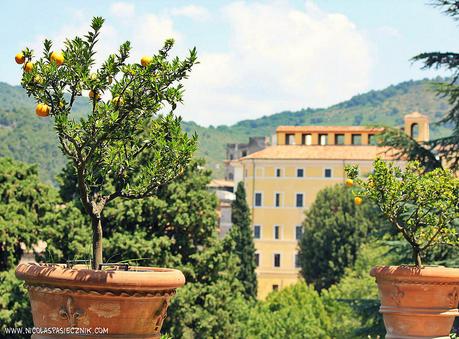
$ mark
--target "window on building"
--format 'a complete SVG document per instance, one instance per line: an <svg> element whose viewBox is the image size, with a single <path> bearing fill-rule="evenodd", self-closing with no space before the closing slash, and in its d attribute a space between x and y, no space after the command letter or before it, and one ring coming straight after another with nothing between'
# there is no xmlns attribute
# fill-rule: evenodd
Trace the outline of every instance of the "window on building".
<svg viewBox="0 0 459 339"><path fill-rule="evenodd" d="M345 139L344 134L335 134L335 144L338 145L344 145L345 141Z"/></svg>
<svg viewBox="0 0 459 339"><path fill-rule="evenodd" d="M281 169L280 168L276 168L275 173L276 177L281 177L282 173Z"/></svg>
<svg viewBox="0 0 459 339"><path fill-rule="evenodd" d="M302 144L305 145L311 145L312 143L312 135L310 134L303 134L302 137Z"/></svg>
<svg viewBox="0 0 459 339"><path fill-rule="evenodd" d="M259 253L255 253L255 259L256 267L259 267Z"/></svg>
<svg viewBox="0 0 459 339"><path fill-rule="evenodd" d="M275 207L280 207L281 203L281 194L279 193L275 193Z"/></svg>
<svg viewBox="0 0 459 339"><path fill-rule="evenodd" d="M275 225L274 228L274 239L278 240L279 238L280 240L280 227L279 225Z"/></svg>
<svg viewBox="0 0 459 339"><path fill-rule="evenodd" d="M327 145L328 143L328 135L326 134L320 134L319 137L319 144L322 145Z"/></svg>
<svg viewBox="0 0 459 339"><path fill-rule="evenodd" d="M302 169L297 169L297 177L304 177L304 169L300 168Z"/></svg>
<svg viewBox="0 0 459 339"><path fill-rule="evenodd" d="M295 143L295 138L294 134L286 134L285 136L286 140L285 138L285 144L288 145L294 145Z"/></svg>
<svg viewBox="0 0 459 339"><path fill-rule="evenodd" d="M254 225L254 229L253 238L256 239L261 239L261 226L259 225Z"/></svg>
<svg viewBox="0 0 459 339"><path fill-rule="evenodd" d="M247 156L247 152L248 151L244 150L241 152L242 156L243 157Z"/></svg>
<svg viewBox="0 0 459 339"><path fill-rule="evenodd" d="M262 205L262 193L258 193L260 192L256 193L255 194L255 206L257 207L261 207Z"/></svg>
<svg viewBox="0 0 459 339"><path fill-rule="evenodd" d="M324 170L324 177L327 178L331 178L332 176L332 170L328 168Z"/></svg>
<svg viewBox="0 0 459 339"><path fill-rule="evenodd" d="M301 193L297 193L296 196L296 207L303 207L304 202L303 201L303 194Z"/></svg>
<svg viewBox="0 0 459 339"><path fill-rule="evenodd" d="M272 287L272 291L278 291L279 289L279 285L277 284L273 284Z"/></svg>
<svg viewBox="0 0 459 339"><path fill-rule="evenodd" d="M352 134L352 144L355 145L361 145L362 143L362 135L360 134Z"/></svg>
<svg viewBox="0 0 459 339"><path fill-rule="evenodd" d="M295 228L295 239L297 240L301 240L303 233L303 227L301 225L297 225Z"/></svg>
<svg viewBox="0 0 459 339"><path fill-rule="evenodd" d="M374 145L378 144L376 142L376 135L374 134L369 134L368 137L368 144L370 145Z"/></svg>
<svg viewBox="0 0 459 339"><path fill-rule="evenodd" d="M230 181L234 180L234 176L233 173L229 173L228 177Z"/></svg>
<svg viewBox="0 0 459 339"><path fill-rule="evenodd" d="M281 265L281 255L277 253L275 253L274 256L274 267L280 267Z"/></svg>
<svg viewBox="0 0 459 339"><path fill-rule="evenodd" d="M300 265L299 254L295 254L294 262L295 268L300 268Z"/></svg>
<svg viewBox="0 0 459 339"><path fill-rule="evenodd" d="M234 158L233 154L230 154L230 160L234 160Z"/></svg>

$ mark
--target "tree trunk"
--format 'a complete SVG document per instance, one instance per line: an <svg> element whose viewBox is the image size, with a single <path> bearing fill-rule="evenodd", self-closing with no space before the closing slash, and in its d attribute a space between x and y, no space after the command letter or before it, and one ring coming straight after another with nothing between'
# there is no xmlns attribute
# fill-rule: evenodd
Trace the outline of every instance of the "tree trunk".
<svg viewBox="0 0 459 339"><path fill-rule="evenodd" d="M93 216L92 215L92 220L93 242L93 254L92 269L98 269L99 265L99 264L103 263L102 252L102 226L101 217Z"/></svg>
<svg viewBox="0 0 459 339"><path fill-rule="evenodd" d="M413 260L415 261L415 265L420 268L422 268L422 262L421 258L420 251L419 247L413 247Z"/></svg>

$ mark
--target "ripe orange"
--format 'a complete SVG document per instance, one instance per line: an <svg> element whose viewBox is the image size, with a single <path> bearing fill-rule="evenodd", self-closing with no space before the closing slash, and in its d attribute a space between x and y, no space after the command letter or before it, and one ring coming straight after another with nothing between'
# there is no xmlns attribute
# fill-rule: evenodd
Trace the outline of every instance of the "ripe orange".
<svg viewBox="0 0 459 339"><path fill-rule="evenodd" d="M357 196L356 196L354 200L355 204L357 205L361 205L363 201L363 199L361 197Z"/></svg>
<svg viewBox="0 0 459 339"><path fill-rule="evenodd" d="M353 186L353 180L351 179L346 179L345 184L346 186L351 187Z"/></svg>
<svg viewBox="0 0 459 339"><path fill-rule="evenodd" d="M153 58L149 56L143 56L141 59L141 65L145 67L149 65L153 60Z"/></svg>
<svg viewBox="0 0 459 339"><path fill-rule="evenodd" d="M24 71L27 72L31 72L34 66L32 62L27 62L24 67Z"/></svg>
<svg viewBox="0 0 459 339"><path fill-rule="evenodd" d="M59 66L63 64L64 62L64 57L62 53L63 52L57 51L53 51L50 57L51 61L53 61Z"/></svg>
<svg viewBox="0 0 459 339"><path fill-rule="evenodd" d="M50 109L51 108L47 105L43 103L39 103L36 107L36 115L41 117L45 117L49 115Z"/></svg>
<svg viewBox="0 0 459 339"><path fill-rule="evenodd" d="M23 53L21 52L17 54L16 53L15 60L17 64L23 64L25 61L25 57Z"/></svg>
<svg viewBox="0 0 459 339"><path fill-rule="evenodd" d="M90 90L89 93L89 98L93 99L94 97L97 100L101 99L100 98L100 94L99 94L92 90Z"/></svg>

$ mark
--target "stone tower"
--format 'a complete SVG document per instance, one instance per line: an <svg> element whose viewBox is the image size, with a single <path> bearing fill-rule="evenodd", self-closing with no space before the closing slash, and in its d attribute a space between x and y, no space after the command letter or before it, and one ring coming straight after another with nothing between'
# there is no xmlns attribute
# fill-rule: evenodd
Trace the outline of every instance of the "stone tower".
<svg viewBox="0 0 459 339"><path fill-rule="evenodd" d="M429 119L427 116L423 115L418 112L413 112L404 116L404 129L407 134L414 139L419 142L424 142L429 140Z"/></svg>

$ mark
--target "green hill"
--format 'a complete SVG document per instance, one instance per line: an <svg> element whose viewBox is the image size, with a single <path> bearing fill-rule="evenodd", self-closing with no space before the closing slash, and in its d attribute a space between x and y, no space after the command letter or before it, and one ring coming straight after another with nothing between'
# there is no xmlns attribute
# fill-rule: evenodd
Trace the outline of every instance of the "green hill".
<svg viewBox="0 0 459 339"><path fill-rule="evenodd" d="M325 109L303 109L295 112L287 111L251 120L241 121L231 126L203 127L191 122L183 122L183 128L190 133L195 131L199 136L200 145L198 155L205 158L217 178L223 174L222 161L225 155L225 147L226 143L247 142L250 136L268 136L273 134L278 125L371 125L380 124L396 126L402 124L404 115L413 111L418 111L429 116L432 121L438 121L447 111L449 107L446 99L435 96L430 80L409 81L394 85L382 90L372 91L354 96L349 100ZM22 88L0 83L0 156L6 156L27 162L39 164L42 178L51 182L66 162L57 145L57 139L52 129L52 121L45 119L37 119L34 113L34 102L28 98ZM76 103L75 110L77 114L82 114L88 106L87 100L83 98ZM447 133L446 128L433 125L430 130L433 138Z"/></svg>

